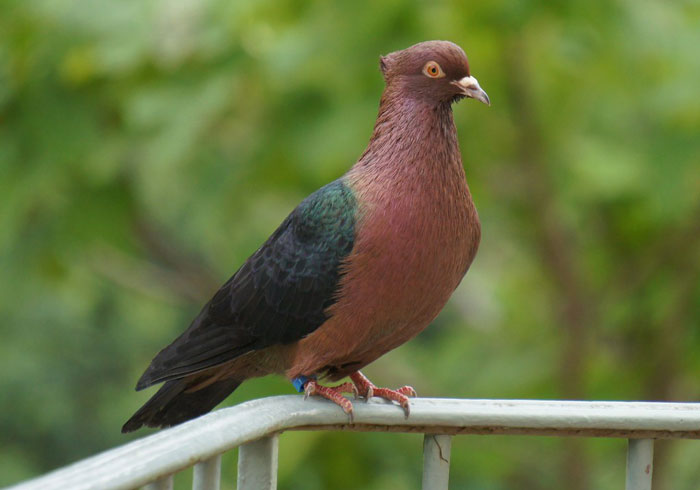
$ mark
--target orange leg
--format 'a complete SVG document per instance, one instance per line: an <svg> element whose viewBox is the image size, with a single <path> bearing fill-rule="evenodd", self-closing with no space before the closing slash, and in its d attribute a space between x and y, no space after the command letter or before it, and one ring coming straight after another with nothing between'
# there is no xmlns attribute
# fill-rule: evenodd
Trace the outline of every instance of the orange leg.
<svg viewBox="0 0 700 490"><path fill-rule="evenodd" d="M410 413L410 408L409 397L414 397L418 395L412 386L404 386L396 390L392 390L387 388L378 388L365 376L359 370L349 376L356 388L356 392L368 400L374 396L397 402L404 410L407 418Z"/></svg>
<svg viewBox="0 0 700 490"><path fill-rule="evenodd" d="M405 386L396 390L392 390L387 388L378 388L365 376L361 372L357 371L349 376L352 383L347 382L334 387L321 386L315 379L309 379L304 385L305 398L309 396L320 396L329 400L339 405L352 421L353 411L352 403L342 393L354 393L356 397L361 396L368 400L373 397L378 397L397 402L404 410L407 418L410 413L410 408L409 397L416 397L416 392L411 386Z"/></svg>
<svg viewBox="0 0 700 490"><path fill-rule="evenodd" d="M329 387L320 385L316 380L311 379L305 383L304 388L305 399L309 396L320 396L329 400L335 403L341 407L345 413L349 415L352 420L353 409L352 404L342 393L354 393L357 398L357 390L354 384L347 382L335 387Z"/></svg>

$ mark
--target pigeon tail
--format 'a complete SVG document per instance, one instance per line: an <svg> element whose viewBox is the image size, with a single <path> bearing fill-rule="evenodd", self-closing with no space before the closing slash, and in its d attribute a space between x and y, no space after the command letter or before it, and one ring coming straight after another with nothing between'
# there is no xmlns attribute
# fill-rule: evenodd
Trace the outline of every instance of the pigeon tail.
<svg viewBox="0 0 700 490"><path fill-rule="evenodd" d="M166 382L147 403L136 412L122 427L122 433L132 432L143 426L152 427L169 427L199 416L209 412L240 385L242 381L237 379L229 378L217 381L203 388L193 391L187 391L189 384L187 379L179 379Z"/></svg>

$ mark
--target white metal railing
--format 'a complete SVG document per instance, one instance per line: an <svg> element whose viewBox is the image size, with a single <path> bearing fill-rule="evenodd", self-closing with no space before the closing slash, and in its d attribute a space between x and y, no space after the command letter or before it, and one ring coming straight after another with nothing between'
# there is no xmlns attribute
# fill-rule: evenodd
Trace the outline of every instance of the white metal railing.
<svg viewBox="0 0 700 490"><path fill-rule="evenodd" d="M341 430L425 433L423 488L431 490L446 489L448 484L451 436L461 434L520 434L562 436L614 437L629 439L626 490L651 490L653 462L653 440L659 438L700 439L700 404L686 403L547 401L511 400L412 399L410 417L406 418L402 409L381 400L355 403L354 423L335 405L324 400L313 399L305 400L301 396L289 395L255 400L233 407L219 410L189 422L113 449L15 486L10 490L131 489L145 485L150 490L172 489L172 474L194 465L193 489L198 490L218 490L220 481L220 454L239 445L238 490L276 489L278 436L284 430Z"/></svg>

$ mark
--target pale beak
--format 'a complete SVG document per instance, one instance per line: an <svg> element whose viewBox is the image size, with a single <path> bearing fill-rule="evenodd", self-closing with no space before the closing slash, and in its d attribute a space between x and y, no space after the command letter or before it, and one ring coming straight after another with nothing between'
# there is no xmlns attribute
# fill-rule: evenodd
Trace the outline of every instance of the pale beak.
<svg viewBox="0 0 700 490"><path fill-rule="evenodd" d="M467 76L452 83L460 88L465 96L471 98L478 100L487 105L490 106L490 100L487 94L480 86L476 78L471 76Z"/></svg>

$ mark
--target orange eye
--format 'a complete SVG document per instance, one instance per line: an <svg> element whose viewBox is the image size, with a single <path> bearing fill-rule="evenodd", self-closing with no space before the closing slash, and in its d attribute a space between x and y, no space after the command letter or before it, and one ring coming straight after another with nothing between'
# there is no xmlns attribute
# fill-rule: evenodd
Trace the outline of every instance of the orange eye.
<svg viewBox="0 0 700 490"><path fill-rule="evenodd" d="M438 63L434 61L430 61L423 67L423 73L427 76L431 78L440 78L445 76L445 75Z"/></svg>

